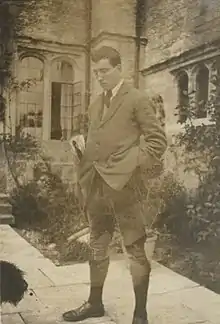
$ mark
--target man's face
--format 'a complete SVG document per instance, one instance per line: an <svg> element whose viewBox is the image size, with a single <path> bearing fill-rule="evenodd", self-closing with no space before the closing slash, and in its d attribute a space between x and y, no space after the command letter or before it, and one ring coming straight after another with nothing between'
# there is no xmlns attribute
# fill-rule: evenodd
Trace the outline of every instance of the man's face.
<svg viewBox="0 0 220 324"><path fill-rule="evenodd" d="M108 59L102 59L94 65L94 72L101 86L104 90L108 90L112 89L117 85L121 78L121 67L120 65L113 67L110 63Z"/></svg>

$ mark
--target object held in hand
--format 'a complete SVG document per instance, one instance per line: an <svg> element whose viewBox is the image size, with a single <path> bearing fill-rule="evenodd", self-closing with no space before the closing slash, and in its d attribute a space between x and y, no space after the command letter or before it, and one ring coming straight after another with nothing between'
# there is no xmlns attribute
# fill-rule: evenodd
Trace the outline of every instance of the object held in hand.
<svg viewBox="0 0 220 324"><path fill-rule="evenodd" d="M80 134L81 135L76 135L72 136L69 142L72 149L73 153L76 158L77 162L81 162L80 161L82 157L85 149L85 141L84 136Z"/></svg>

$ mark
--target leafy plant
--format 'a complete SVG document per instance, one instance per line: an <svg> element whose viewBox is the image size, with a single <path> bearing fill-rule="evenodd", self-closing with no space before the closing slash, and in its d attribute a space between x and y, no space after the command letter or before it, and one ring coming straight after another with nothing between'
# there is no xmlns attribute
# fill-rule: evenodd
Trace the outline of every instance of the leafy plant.
<svg viewBox="0 0 220 324"><path fill-rule="evenodd" d="M189 101L188 107L182 107L185 116L180 112L179 123L184 126L183 131L177 137L176 145L183 148L184 161L187 166L185 172L193 170L198 177L199 181L198 188L188 198L184 220L184 227L193 241L197 243L216 243L220 237L220 224L219 220L220 212L220 169L219 171L220 142L220 71L218 66L216 66L216 73L211 80L212 86L210 97L206 105L206 109L208 114L208 124L195 125L195 104ZM177 107L179 110L181 107Z"/></svg>
<svg viewBox="0 0 220 324"><path fill-rule="evenodd" d="M149 229L155 229L161 233L167 232L171 233L175 235L182 222L183 217L184 213L185 215L188 196L188 193L184 185L178 178L175 173L171 172L166 172L159 178L153 181L150 187L150 193L146 203L145 209L146 217L150 223Z"/></svg>
<svg viewBox="0 0 220 324"><path fill-rule="evenodd" d="M19 228L26 228L30 229L38 227L41 222L44 221L47 216L44 206L46 205L46 200L41 194L40 189L35 182L31 182L14 188L10 193L9 201L12 206L12 212L15 218L16 222L16 226Z"/></svg>

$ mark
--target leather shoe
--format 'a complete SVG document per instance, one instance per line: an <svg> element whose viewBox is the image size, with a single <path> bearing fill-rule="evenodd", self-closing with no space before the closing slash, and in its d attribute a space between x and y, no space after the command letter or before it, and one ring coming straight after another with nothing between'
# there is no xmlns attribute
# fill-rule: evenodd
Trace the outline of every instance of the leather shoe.
<svg viewBox="0 0 220 324"><path fill-rule="evenodd" d="M104 310L104 306L101 304L97 306L96 305L92 305L88 302L85 302L84 304L77 308L73 310L71 310L63 314L63 318L65 321L72 322L82 321L88 318L96 317L100 317L104 316L105 311Z"/></svg>
<svg viewBox="0 0 220 324"><path fill-rule="evenodd" d="M148 320L146 319L145 319L138 317L133 317L133 319L132 324L148 324Z"/></svg>

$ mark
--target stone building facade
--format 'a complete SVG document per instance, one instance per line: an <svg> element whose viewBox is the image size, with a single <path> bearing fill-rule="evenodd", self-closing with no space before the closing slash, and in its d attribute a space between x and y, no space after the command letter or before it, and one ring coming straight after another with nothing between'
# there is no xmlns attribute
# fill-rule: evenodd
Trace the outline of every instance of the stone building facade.
<svg viewBox="0 0 220 324"><path fill-rule="evenodd" d="M156 92L160 94L163 99L166 116L166 127L169 143L172 143L174 137L181 129L179 124L177 124L178 114L177 106L184 104L185 99L192 102L195 110L195 125L209 124L208 112L203 108L210 97L212 88L212 77L216 74L220 56L220 3L216 0L185 0L175 1L171 0L163 1L158 1L148 0L148 6L146 32L148 43L145 52L145 62L142 72L145 82L145 90L151 93ZM179 174L189 187L193 187L197 185L196 177L186 177L183 171L184 166L179 164L177 166ZM172 154L168 150L167 159L167 168L173 169L176 163Z"/></svg>
<svg viewBox="0 0 220 324"><path fill-rule="evenodd" d="M157 1L149 0L149 6L146 33L148 41L145 56L145 65L142 71L145 81L145 88L151 91L157 90L163 98L165 105L167 129L171 133L176 131L176 123L177 117L174 116L175 108L183 98L182 93L185 89L187 93L198 92L194 95L199 99L207 99L210 93L211 87L210 82L212 75L216 73L214 63L219 59L220 43L220 3L216 0L185 0L175 1L171 0L163 1ZM198 116L198 119L206 119L206 114L201 112ZM204 98L201 97L203 91Z"/></svg>
<svg viewBox="0 0 220 324"><path fill-rule="evenodd" d="M133 79L135 71L135 0L61 0L41 0L33 15L24 17L27 22L26 28L19 40L13 68L15 78L27 85L10 95L10 107L8 115L14 133L20 128L35 135L41 140L47 151L60 164L71 164L71 153L67 142L73 132L78 131L80 116L86 111L88 103L100 90L98 85L91 72L91 63L89 56L91 49L103 45L112 45L121 52L123 58L122 65L125 78ZM151 94L159 93L163 99L166 115L166 125L168 134L173 135L177 130L176 116L174 116L175 108L183 98L183 94L197 88L197 99L207 99L210 92L210 78L215 72L215 62L219 55L220 47L220 0L148 0L147 5L145 34L141 43L140 64L141 68L140 77L140 87ZM208 115L204 112L197 116L199 122L206 120Z"/></svg>
<svg viewBox="0 0 220 324"><path fill-rule="evenodd" d="M8 101L7 122L15 135L18 130L33 135L39 139L46 154L52 157L54 166L62 175L66 179L72 179L74 174L72 155L68 141L73 133L82 132L83 119L89 102L101 90L92 74L90 55L92 48L104 45L111 45L119 50L123 57L122 66L125 78L132 79L134 74L135 46L135 0L129 0L125 3L121 0L108 1L104 0L76 0L72 1L66 0L39 0L32 11L24 12L22 18L25 22L25 27L16 44L17 48L13 65L14 80L18 83L19 87L12 91L8 91ZM144 43L141 47L141 59L144 60Z"/></svg>
<svg viewBox="0 0 220 324"><path fill-rule="evenodd" d="M125 77L132 78L134 73L135 29L134 0L128 0L125 5L123 0L108 1L102 0L91 1L83 0L70 1L66 0L43 1L35 8L36 12L28 17L24 12L24 17L27 21L26 27L17 44L17 51L13 67L14 77L24 86L10 97L10 118L14 134L17 128L24 128L35 135L43 141L68 140L76 126L78 113L84 113L87 107L88 97L91 98L100 90L91 73L87 72L92 69L88 56L88 51L103 44L110 44L119 50L124 58L123 63L123 69L125 73ZM142 49L142 60L144 53Z"/></svg>

